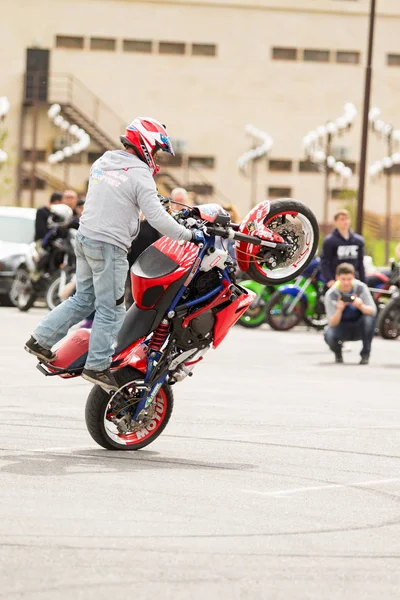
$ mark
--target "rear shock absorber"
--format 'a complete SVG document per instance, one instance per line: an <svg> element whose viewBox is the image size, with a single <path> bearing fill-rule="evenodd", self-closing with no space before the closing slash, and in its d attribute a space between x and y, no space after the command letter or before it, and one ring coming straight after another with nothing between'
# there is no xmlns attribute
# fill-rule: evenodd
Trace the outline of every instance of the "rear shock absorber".
<svg viewBox="0 0 400 600"><path fill-rule="evenodd" d="M163 345L167 337L169 328L169 321L164 318L154 332L149 344L149 351L159 351Z"/></svg>

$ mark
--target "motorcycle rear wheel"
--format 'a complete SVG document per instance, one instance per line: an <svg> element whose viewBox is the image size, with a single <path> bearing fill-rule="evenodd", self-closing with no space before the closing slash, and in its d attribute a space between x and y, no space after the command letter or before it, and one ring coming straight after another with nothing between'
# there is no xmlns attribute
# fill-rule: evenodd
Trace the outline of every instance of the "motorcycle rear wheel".
<svg viewBox="0 0 400 600"><path fill-rule="evenodd" d="M385 339L397 339L400 335L400 299L396 299L388 302L379 315L378 320L378 330L381 337Z"/></svg>
<svg viewBox="0 0 400 600"><path fill-rule="evenodd" d="M290 307L294 300L292 295L276 291L271 297L266 306L266 321L272 329L279 331L288 331L297 325L304 317L306 309L306 302L304 298L300 298L295 305L290 313L285 313L285 309Z"/></svg>
<svg viewBox="0 0 400 600"><path fill-rule="evenodd" d="M265 227L275 230L279 233L283 232L282 238L289 237L284 233L286 229L291 233L300 233L299 239L301 246L297 248L293 258L285 261L279 261L276 267L272 269L266 267L266 255L271 254L271 249L261 248L256 256L251 257L247 275L259 283L273 285L281 284L292 280L306 268L316 253L319 239L319 230L317 221L311 210L301 202L290 199L280 199L272 202L270 211L264 222ZM284 264L293 261L293 264Z"/></svg>
<svg viewBox="0 0 400 600"><path fill-rule="evenodd" d="M100 386L95 385L89 394L85 409L85 419L87 428L91 436L97 444L108 450L135 451L144 448L153 442L163 431L167 425L172 413L174 400L171 388L168 384L163 384L150 408L154 408L154 413L144 425L140 427L133 433L121 434L111 419L111 400L113 393L107 393ZM143 374L130 366L114 373L115 378L121 387L139 380L143 380Z"/></svg>

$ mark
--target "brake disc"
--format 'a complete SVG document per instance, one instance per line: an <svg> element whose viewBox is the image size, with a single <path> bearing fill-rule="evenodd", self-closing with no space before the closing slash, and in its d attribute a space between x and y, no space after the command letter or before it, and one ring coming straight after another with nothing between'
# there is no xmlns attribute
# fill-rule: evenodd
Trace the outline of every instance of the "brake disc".
<svg viewBox="0 0 400 600"><path fill-rule="evenodd" d="M113 415L110 420L117 428L119 433L124 434L133 433L142 428L152 421L155 413L155 403L151 404L145 411L141 411L140 419L136 420L133 420L134 409L136 405L141 399L137 394L133 394L125 391L125 393L117 392L111 402L110 407L111 412Z"/></svg>
<svg viewBox="0 0 400 600"><path fill-rule="evenodd" d="M280 224L276 221L269 224L269 228L280 235L284 240L290 246L284 253L279 251L276 256L277 260L277 267L282 268L289 266L297 260L303 251L305 236L301 223L292 223L288 225L282 222Z"/></svg>

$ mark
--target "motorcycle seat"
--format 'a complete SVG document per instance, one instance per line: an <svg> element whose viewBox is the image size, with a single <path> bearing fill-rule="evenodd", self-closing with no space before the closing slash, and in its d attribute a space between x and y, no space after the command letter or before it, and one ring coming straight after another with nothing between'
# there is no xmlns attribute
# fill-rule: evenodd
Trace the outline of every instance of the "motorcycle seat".
<svg viewBox="0 0 400 600"><path fill-rule="evenodd" d="M369 288L370 287L376 288L381 286L388 282L389 278L387 275L381 272L376 272L374 273L368 274L366 277L366 282Z"/></svg>
<svg viewBox="0 0 400 600"><path fill-rule="evenodd" d="M127 312L122 326L118 335L116 349L114 354L120 353L137 340L149 334L153 329L153 324L157 316L157 310L146 310L138 308L134 303Z"/></svg>

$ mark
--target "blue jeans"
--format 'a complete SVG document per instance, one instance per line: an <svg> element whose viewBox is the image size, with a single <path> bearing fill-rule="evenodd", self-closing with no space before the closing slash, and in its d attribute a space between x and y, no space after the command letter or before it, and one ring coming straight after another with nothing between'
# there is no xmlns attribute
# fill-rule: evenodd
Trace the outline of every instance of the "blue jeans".
<svg viewBox="0 0 400 600"><path fill-rule="evenodd" d="M128 267L127 255L125 251L117 246L87 238L78 232L76 238L76 253L77 263L76 272L77 286L75 294L57 307L44 318L34 332L33 337L43 346L49 349L66 335L70 327L87 318L89 314L96 310L89 346L89 350L85 368L99 371L109 367L116 343L117 336L125 316L124 295L125 283Z"/></svg>
<svg viewBox="0 0 400 600"><path fill-rule="evenodd" d="M361 356L369 356L373 337L374 337L375 329L376 316L367 315L363 315L356 321L341 321L337 327L327 326L324 331L324 337L325 341L333 352L336 354L341 352L342 344L345 341L355 341L362 340L363 343L361 352Z"/></svg>

